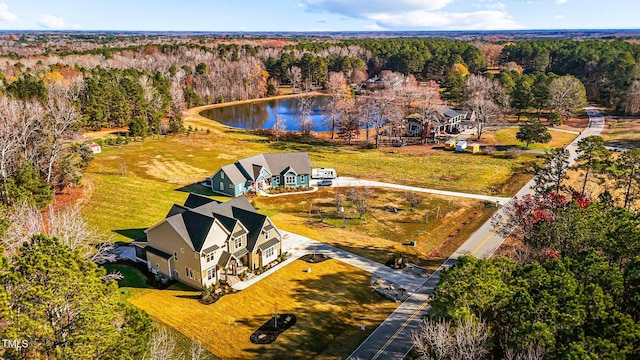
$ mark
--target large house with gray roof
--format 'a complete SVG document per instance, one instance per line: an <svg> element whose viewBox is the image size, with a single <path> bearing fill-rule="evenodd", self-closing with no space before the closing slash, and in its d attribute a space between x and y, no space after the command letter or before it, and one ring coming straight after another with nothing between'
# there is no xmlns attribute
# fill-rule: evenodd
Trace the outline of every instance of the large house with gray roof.
<svg viewBox="0 0 640 360"><path fill-rule="evenodd" d="M238 275L250 269L256 269L273 263L281 254L282 235L269 218L258 213L244 196L225 202L221 202L191 193L183 205L173 205L165 218L145 231L146 236L133 242L136 249L136 257L137 261L146 263L150 272L160 279L177 280L195 288L205 288L219 281L232 283L238 280Z"/></svg>
<svg viewBox="0 0 640 360"><path fill-rule="evenodd" d="M430 114L431 132L430 136L438 136L446 132L449 133L453 133L460 130L462 126L471 124L476 118L475 113L471 112L464 112L456 110L444 105L441 105L436 107L432 114ZM407 136L420 136L424 129L422 115L418 114L414 114L407 118L408 122L407 127Z"/></svg>
<svg viewBox="0 0 640 360"><path fill-rule="evenodd" d="M273 187L308 187L310 183L310 175L311 163L307 152L287 152L285 153L266 153L239 160L234 163L223 166L210 177L206 183L214 192L236 197L249 192L256 192Z"/></svg>

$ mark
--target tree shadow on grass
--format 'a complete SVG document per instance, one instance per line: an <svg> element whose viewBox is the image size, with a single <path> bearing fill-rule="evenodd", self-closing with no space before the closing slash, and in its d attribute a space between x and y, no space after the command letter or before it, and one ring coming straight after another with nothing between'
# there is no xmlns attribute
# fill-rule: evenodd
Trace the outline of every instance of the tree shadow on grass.
<svg viewBox="0 0 640 360"><path fill-rule="evenodd" d="M177 188L176 191L184 192L188 193L192 193L205 196L209 196L220 195L215 193L211 190L211 189L203 185L199 182L184 186L180 188Z"/></svg>
<svg viewBox="0 0 640 360"><path fill-rule="evenodd" d="M299 305L294 308L282 309L278 315L291 314L297 316L297 322L272 343L244 349L248 353L252 353L254 358L284 358L291 359L316 357L321 354L337 358L346 358L374 328L368 325L366 333L360 330L360 324L369 320L367 311L355 312L362 307L389 301L376 293L369 285L369 275L358 272L357 275L346 273L325 274L317 278L293 280L291 284L291 295ZM254 331L273 315L268 315L253 319L241 319L240 323L252 326ZM320 264L313 264L309 266L323 266Z"/></svg>

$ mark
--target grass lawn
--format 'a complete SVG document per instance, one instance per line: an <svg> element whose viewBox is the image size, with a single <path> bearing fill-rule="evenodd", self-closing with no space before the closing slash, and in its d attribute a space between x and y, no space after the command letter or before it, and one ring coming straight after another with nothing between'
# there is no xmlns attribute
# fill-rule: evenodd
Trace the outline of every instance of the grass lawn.
<svg viewBox="0 0 640 360"><path fill-rule="evenodd" d="M238 293L226 296L214 304L206 306L192 298L199 292L149 289L129 298L132 303L148 312L153 317L200 343L215 355L224 359L242 359L255 358L290 359L294 358L345 359L398 305L379 296L369 285L370 274L336 260L331 260L312 265L299 260L290 264L256 284ZM266 345L254 345L249 340L250 335L273 315L276 306L278 313L291 313L297 316L297 323L277 338L276 342ZM360 325L366 325L366 331L360 331ZM311 266L312 272L304 271Z"/></svg>
<svg viewBox="0 0 640 360"><path fill-rule="evenodd" d="M493 145L516 145L525 148L526 144L517 140L516 135L519 129L510 127L510 128L501 129L494 131L489 131L483 132L482 138L483 138L482 144ZM549 130L552 137L551 141L546 144L530 144L529 150L533 150L544 151L559 147L564 147L574 140L578 136L575 134L559 131Z"/></svg>
<svg viewBox="0 0 640 360"><path fill-rule="evenodd" d="M344 147L318 140L306 142L284 141L276 142L250 132L226 128L212 121L207 120L215 130L207 134L202 126L192 126L199 131L189 136L157 137L116 147L104 147L86 173L83 213L87 220L101 230L113 234L118 241L128 241L142 235L142 230L162 219L173 203L183 203L188 191L200 192L206 189L193 184L202 181L220 167L241 158L269 151L308 151L314 167L331 167L336 169L340 175L357 177L439 189L486 194L511 195L529 179L519 171L532 157L527 155L514 160L481 155L459 154L420 147L396 149L364 150L353 147Z"/></svg>
<svg viewBox="0 0 640 360"><path fill-rule="evenodd" d="M309 194L292 195L271 198L259 197L253 199L254 204L259 211L269 214L278 227L322 241L381 263L384 263L393 256L400 255L420 265L435 268L466 240L496 209L492 206L485 206L484 202L425 194L421 194L424 200L414 211L410 209L401 191L373 188L374 193L369 200L370 211L361 220L344 195L345 188L338 190L341 195L347 219L347 227L336 211L335 200L336 189L325 189ZM406 246L412 239L417 241L417 247ZM397 208L398 212L390 212L384 208ZM318 209L323 212L322 220L317 213ZM309 214L310 206L314 215Z"/></svg>
<svg viewBox="0 0 640 360"><path fill-rule="evenodd" d="M640 118L618 118L614 119L608 118L606 120L605 127L600 135L604 138L606 146L622 147L625 148L635 148L640 147Z"/></svg>

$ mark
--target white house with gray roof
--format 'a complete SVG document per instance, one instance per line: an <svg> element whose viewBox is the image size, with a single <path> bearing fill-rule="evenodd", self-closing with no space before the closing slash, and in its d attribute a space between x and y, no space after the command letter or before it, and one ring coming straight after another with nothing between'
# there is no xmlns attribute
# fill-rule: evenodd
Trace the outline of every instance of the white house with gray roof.
<svg viewBox="0 0 640 360"><path fill-rule="evenodd" d="M236 197L249 192L255 192L273 187L308 187L310 183L310 177L311 163L307 152L286 152L284 153L266 153L239 160L234 163L223 166L208 179L206 183L214 192Z"/></svg>

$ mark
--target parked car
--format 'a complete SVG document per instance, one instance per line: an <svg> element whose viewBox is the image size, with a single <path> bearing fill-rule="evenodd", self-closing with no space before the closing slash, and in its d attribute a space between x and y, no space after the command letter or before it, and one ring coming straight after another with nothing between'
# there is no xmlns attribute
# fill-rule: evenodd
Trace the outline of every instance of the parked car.
<svg viewBox="0 0 640 360"><path fill-rule="evenodd" d="M330 179L323 179L317 182L317 186L322 187L328 186L332 186L332 180Z"/></svg>

